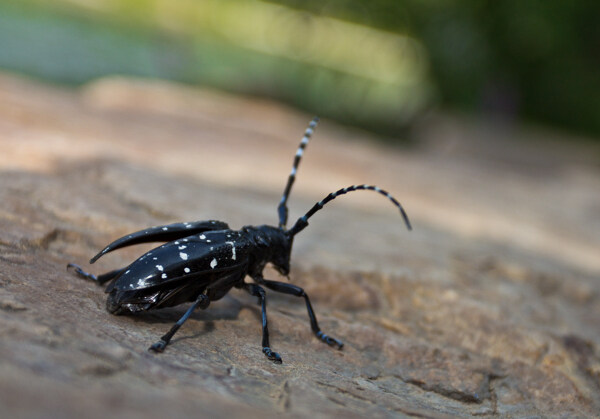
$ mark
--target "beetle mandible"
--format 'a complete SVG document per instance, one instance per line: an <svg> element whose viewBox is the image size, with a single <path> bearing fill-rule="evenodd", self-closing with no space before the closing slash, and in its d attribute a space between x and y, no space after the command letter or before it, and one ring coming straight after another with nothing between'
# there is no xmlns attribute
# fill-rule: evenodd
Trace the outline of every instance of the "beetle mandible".
<svg viewBox="0 0 600 419"><path fill-rule="evenodd" d="M218 300L227 294L233 287L243 289L260 300L262 318L262 350L268 359L276 363L282 363L282 357L271 349L267 324L265 287L274 291L304 298L312 330L319 339L331 346L343 347L343 343L321 331L309 298L303 289L292 284L265 279L262 272L268 262L283 276L288 276L290 269L290 255L294 237L308 225L308 219L338 196L358 190L371 190L385 196L399 209L407 228L411 231L411 225L407 215L398 201L387 192L377 186L365 185L354 185L334 191L317 203L290 228L286 229L288 213L287 202L303 152L318 122L318 117L314 117L306 130L295 156L292 169L278 207L279 226L245 226L238 230L231 230L226 223L213 220L170 224L146 229L121 237L108 245L90 260L91 264L107 253L117 249L136 244L152 242L168 242L149 251L129 265L97 276L86 272L78 265L69 263L67 267L83 278L92 280L101 285L110 282L104 291L108 293L106 308L112 314L126 314L174 306L188 302L194 302L183 315L161 339L149 347L151 351L162 352L177 331L197 308L206 309L212 301ZM244 282L248 275L254 282Z"/></svg>

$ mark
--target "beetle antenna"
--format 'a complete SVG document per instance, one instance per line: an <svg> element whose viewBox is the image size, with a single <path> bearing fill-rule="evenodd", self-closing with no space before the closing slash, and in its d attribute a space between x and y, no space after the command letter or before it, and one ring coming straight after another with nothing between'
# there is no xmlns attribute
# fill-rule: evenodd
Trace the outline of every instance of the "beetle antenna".
<svg viewBox="0 0 600 419"><path fill-rule="evenodd" d="M278 206L279 224L279 228L285 228L287 221L288 215L287 200L289 196L291 188L295 180L296 172L305 148L309 141L313 132L319 121L319 117L314 117L314 118L306 129L303 137L297 151L293 162L293 166L290 174L280 202Z"/></svg>
<svg viewBox="0 0 600 419"><path fill-rule="evenodd" d="M308 224L308 219L318 211L322 209L324 205L336 198L337 196L358 190L371 190L387 197L400 211L408 230L412 230L412 227L406 213L400 203L391 195L386 191L376 186L366 185L355 185L340 189L327 195L324 199L318 202L303 216L298 219L295 224L287 233L291 237L292 237L304 229Z"/></svg>

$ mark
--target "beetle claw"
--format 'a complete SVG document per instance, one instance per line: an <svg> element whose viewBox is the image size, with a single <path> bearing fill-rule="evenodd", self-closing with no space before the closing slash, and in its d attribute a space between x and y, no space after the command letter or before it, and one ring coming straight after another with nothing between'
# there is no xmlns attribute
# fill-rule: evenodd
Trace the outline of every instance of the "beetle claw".
<svg viewBox="0 0 600 419"><path fill-rule="evenodd" d="M165 349L167 345L167 342L162 339L150 346L148 350L160 353L164 352Z"/></svg>

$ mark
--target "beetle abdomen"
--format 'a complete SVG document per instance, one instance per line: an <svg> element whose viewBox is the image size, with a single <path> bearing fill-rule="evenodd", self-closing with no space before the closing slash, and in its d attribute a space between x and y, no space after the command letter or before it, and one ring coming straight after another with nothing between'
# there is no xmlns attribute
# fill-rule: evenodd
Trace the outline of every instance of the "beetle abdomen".
<svg viewBox="0 0 600 419"><path fill-rule="evenodd" d="M211 282L211 278L207 277L191 281L187 279L168 284L168 287L160 286L155 286L150 288L134 290L122 290L115 288L111 290L108 296L106 306L108 311L114 314L132 313L160 308L175 306L187 302L194 301L200 293L204 291Z"/></svg>
<svg viewBox="0 0 600 419"><path fill-rule="evenodd" d="M113 314L133 313L150 309L159 300L161 292L158 288L153 290L149 289L140 291L122 291L114 288L108 295L106 303L106 307L109 312Z"/></svg>

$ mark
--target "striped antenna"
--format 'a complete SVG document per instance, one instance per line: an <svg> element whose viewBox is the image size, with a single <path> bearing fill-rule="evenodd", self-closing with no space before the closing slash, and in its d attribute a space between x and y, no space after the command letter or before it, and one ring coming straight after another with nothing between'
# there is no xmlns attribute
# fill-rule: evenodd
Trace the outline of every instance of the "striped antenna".
<svg viewBox="0 0 600 419"><path fill-rule="evenodd" d="M324 205L336 198L337 196L358 190L371 190L379 193L387 197L400 211L408 230L412 230L412 227L406 213L400 203L386 191L376 186L366 185L354 185L349 187L343 188L329 194L322 200L316 203L305 215L298 219L294 226L286 233L291 237L292 237L304 229L308 224L308 219L318 211L322 209Z"/></svg>
<svg viewBox="0 0 600 419"><path fill-rule="evenodd" d="M278 206L279 224L279 228L284 228L287 222L288 214L287 202L291 188L295 180L296 172L305 148L309 141L319 121L319 117L315 117L309 124L306 130L296 153L290 175L281 200Z"/></svg>

